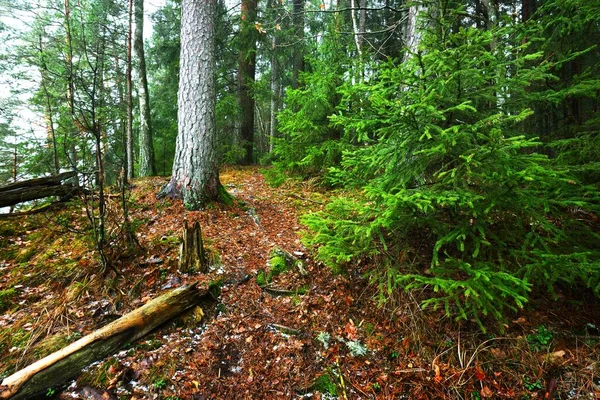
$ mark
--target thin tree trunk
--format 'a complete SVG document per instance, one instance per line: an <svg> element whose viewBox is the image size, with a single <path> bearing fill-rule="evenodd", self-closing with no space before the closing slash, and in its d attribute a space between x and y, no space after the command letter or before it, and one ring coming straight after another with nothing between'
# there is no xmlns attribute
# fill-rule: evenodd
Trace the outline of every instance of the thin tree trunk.
<svg viewBox="0 0 600 400"><path fill-rule="evenodd" d="M298 42L293 48L293 63L292 84L292 88L296 89L299 85L299 76L300 72L304 71L304 0L292 0L292 22L295 33L295 37Z"/></svg>
<svg viewBox="0 0 600 400"><path fill-rule="evenodd" d="M133 0L129 0L129 20L127 42L126 76L126 95L127 115L125 161L126 181L134 177L133 139L133 111L132 88L132 36Z"/></svg>
<svg viewBox="0 0 600 400"><path fill-rule="evenodd" d="M175 198L183 198L184 205L188 210L200 209L209 201L224 198L226 194L219 180L217 163L215 107L216 103L215 80L215 45L214 40L215 28L216 0L183 0L182 5L180 75L178 98L178 131L174 164L171 180L161 191L159 195Z"/></svg>
<svg viewBox="0 0 600 400"><path fill-rule="evenodd" d="M48 70L47 65L44 59L43 48L43 39L40 32L39 43L39 47L41 62L40 68L41 82L41 87L44 94L45 102L45 113L47 137L53 152L53 161L54 173L58 174L60 170L57 147L56 137L53 118L53 113L50 93L48 89Z"/></svg>
<svg viewBox="0 0 600 400"><path fill-rule="evenodd" d="M280 81L279 63L277 55L277 38L274 34L272 41L271 70L271 96L270 113L269 152L273 152L274 143L277 136L277 113L279 110L279 103Z"/></svg>
<svg viewBox="0 0 600 400"><path fill-rule="evenodd" d="M522 21L523 23L529 20L531 17L535 12L537 8L536 0L522 0Z"/></svg>
<svg viewBox="0 0 600 400"><path fill-rule="evenodd" d="M239 66L238 73L238 96L241 113L240 118L240 137L245 150L245 154L242 163L247 165L253 163L254 131L254 121L255 117L254 110L255 101L250 91L255 79L256 43L256 29L254 25L256 21L257 11L257 0L242 0L241 7L240 40Z"/></svg>
<svg viewBox="0 0 600 400"><path fill-rule="evenodd" d="M144 48L143 37L143 31L144 11L143 0L135 0L135 24L134 49L137 59L136 68L138 83L139 113L140 128L139 135L139 176L152 176L156 175L155 160L153 144L153 136L149 100L149 96Z"/></svg>
<svg viewBox="0 0 600 400"><path fill-rule="evenodd" d="M70 2L69 0L64 0L65 30L65 38L66 52L65 59L67 67L67 100L71 116L71 121L73 124L73 128L76 120L74 94L74 78L73 55L73 49L71 33ZM76 137L67 137L65 143L68 147L69 160L74 171L77 171L78 158L77 149L77 142ZM77 186L79 186L79 179L76 174L73 179L73 183ZM72 132L67 132L64 134L75 136L78 132L78 130L74 129Z"/></svg>
<svg viewBox="0 0 600 400"><path fill-rule="evenodd" d="M362 59L362 36L360 33L359 25L357 21L356 14L356 0L350 0L351 11L350 9L353 30L354 34L353 35L357 51L358 57Z"/></svg>

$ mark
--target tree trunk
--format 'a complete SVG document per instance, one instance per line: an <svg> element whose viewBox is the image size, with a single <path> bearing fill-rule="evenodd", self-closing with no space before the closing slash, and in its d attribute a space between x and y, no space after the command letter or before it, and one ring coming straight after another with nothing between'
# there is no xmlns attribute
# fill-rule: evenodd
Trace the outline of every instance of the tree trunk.
<svg viewBox="0 0 600 400"><path fill-rule="evenodd" d="M404 44L406 48L405 50L404 61L409 59L417 52L418 48L421 38L421 33L418 26L418 14L422 11L423 7L418 3L414 3L416 4L410 6L408 10L408 14L404 31L403 38Z"/></svg>
<svg viewBox="0 0 600 400"><path fill-rule="evenodd" d="M48 88L49 84L48 69L45 59L43 44L43 37L40 31L39 41L40 63L41 87L45 100L44 104L45 108L45 112L47 139L51 148L52 148L54 173L59 174L60 170L57 147L53 116L53 112L50 92Z"/></svg>
<svg viewBox="0 0 600 400"><path fill-rule="evenodd" d="M144 11L143 0L135 0L135 25L134 48L137 60L136 68L138 83L139 113L140 128L139 135L139 176L152 176L156 175L155 161L153 143L153 135L151 121L149 96L143 38L143 29Z"/></svg>
<svg viewBox="0 0 600 400"><path fill-rule="evenodd" d="M216 131L215 108L216 97L215 88L215 46L214 42L215 26L216 0L183 0L182 7L180 70L180 79L178 97L178 133L176 143L176 151L171 180L161 191L159 195L183 199L185 208L193 210L202 208L206 202L220 199L224 192L219 180L216 154Z"/></svg>
<svg viewBox="0 0 600 400"><path fill-rule="evenodd" d="M195 285L188 285L166 293L100 329L57 351L19 371L3 380L0 395L0 399L29 399L39 397L43 398L49 388L60 386L77 376L81 370L93 362L114 353L124 345L135 341L170 319L197 304L204 294L200 293Z"/></svg>
<svg viewBox="0 0 600 400"><path fill-rule="evenodd" d="M127 116L125 152L125 165L126 177L124 178L125 182L134 177L133 141L133 110L132 87L132 34L133 0L129 0L129 12L127 44L126 69L126 100Z"/></svg>
<svg viewBox="0 0 600 400"><path fill-rule="evenodd" d="M537 8L536 0L522 0L522 21L523 23L529 20L531 17L535 12Z"/></svg>
<svg viewBox="0 0 600 400"><path fill-rule="evenodd" d="M271 96L269 134L270 138L269 143L269 152L273 151L275 140L277 136L277 113L279 110L280 82L279 61L277 56L278 52L277 43L277 38L274 34L272 41L271 70Z"/></svg>
<svg viewBox="0 0 600 400"><path fill-rule="evenodd" d="M299 87L299 76L300 72L304 71L304 0L292 0L292 22L295 33L295 37L298 42L293 48L293 63L292 84L292 88L295 89Z"/></svg>
<svg viewBox="0 0 600 400"><path fill-rule="evenodd" d="M257 14L257 0L242 0L241 7L240 38L239 68L238 71L238 96L241 113L240 118L240 139L245 150L245 154L241 164L251 165L253 161L254 129L254 107L255 103L250 91L255 79L256 43L256 30L255 25Z"/></svg>
<svg viewBox="0 0 600 400"><path fill-rule="evenodd" d="M185 220L183 238L180 249L179 266L179 270L184 273L195 272L206 272L206 259L201 230L199 222L196 221L191 229L188 226L187 220Z"/></svg>
<svg viewBox="0 0 600 400"><path fill-rule="evenodd" d="M26 188L36 186L49 186L60 185L61 182L75 176L76 173L74 171L70 171L55 175L45 177L16 182L6 185L0 186L0 194L21 188Z"/></svg>
<svg viewBox="0 0 600 400"><path fill-rule="evenodd" d="M363 38L360 32L359 24L357 21L356 14L357 4L356 0L350 0L350 11L353 29L353 35L359 59L362 58L362 42Z"/></svg>
<svg viewBox="0 0 600 400"><path fill-rule="evenodd" d="M65 61L67 69L67 100L71 116L71 120L73 131L64 133L67 134L75 135L77 132L74 124L76 120L75 112L74 85L73 47L71 33L70 2L69 0L64 0L64 12L65 44L66 48L65 57ZM68 152L70 164L74 171L77 171L78 158L76 142L75 138L69 137L65 141L68 145ZM77 175L75 175L73 181L74 185L79 186L79 179Z"/></svg>

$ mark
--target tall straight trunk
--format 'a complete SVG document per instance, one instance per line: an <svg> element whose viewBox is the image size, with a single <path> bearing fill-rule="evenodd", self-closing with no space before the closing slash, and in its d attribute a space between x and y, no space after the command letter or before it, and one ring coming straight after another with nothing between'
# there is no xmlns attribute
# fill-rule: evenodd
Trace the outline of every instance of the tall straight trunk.
<svg viewBox="0 0 600 400"><path fill-rule="evenodd" d="M182 198L185 206L188 210L201 209L208 201L220 199L225 194L219 180L217 162L215 105L216 107L215 74L216 70L214 37L215 33L216 0L183 0L182 5L180 69L180 76L178 96L178 131L174 164L171 180L161 191L160 195L175 198Z"/></svg>
<svg viewBox="0 0 600 400"><path fill-rule="evenodd" d="M403 36L403 40L406 48L406 51L404 57L404 61L409 59L417 52L418 48L421 38L421 33L418 24L418 19L419 13L423 10L423 6L422 6L417 2L409 7Z"/></svg>
<svg viewBox="0 0 600 400"><path fill-rule="evenodd" d="M114 58L116 79L115 85L117 90L117 94L119 103L119 113L118 124L115 129L115 133L118 132L124 149L126 148L127 114L127 108L125 95L125 91L123 85L123 74L120 67L119 59L119 55L115 54ZM124 157L122 168L123 170L122 175L122 179L125 179L126 172L127 168L126 163L126 157ZM127 180L122 183L127 185ZM126 153L126 150L123 151Z"/></svg>
<svg viewBox="0 0 600 400"><path fill-rule="evenodd" d="M537 5L536 0L522 0L522 22L524 22L528 21L535 12L537 8Z"/></svg>
<svg viewBox="0 0 600 400"><path fill-rule="evenodd" d="M132 87L132 34L133 0L129 0L129 12L127 44L126 69L126 110L127 116L125 147L125 169L126 175L123 180L127 181L134 176L133 140L133 110Z"/></svg>
<svg viewBox="0 0 600 400"><path fill-rule="evenodd" d="M350 0L350 11L352 23L353 31L353 35L357 51L358 58L362 58L362 46L363 36L361 35L360 26L356 16L358 7L357 0Z"/></svg>
<svg viewBox="0 0 600 400"><path fill-rule="evenodd" d="M51 97L48 86L48 70L47 65L44 59L42 34L40 32L39 41L39 47L41 63L40 64L41 86L44 97L46 127L48 144L52 148L53 158L53 169L55 174L58 174L60 170L57 147L56 137L54 125Z"/></svg>
<svg viewBox="0 0 600 400"><path fill-rule="evenodd" d="M279 109L280 83L279 61L277 55L277 37L274 35L272 39L272 53L270 62L271 64L271 94L269 134L269 152L273 152L274 143L277 136L277 113Z"/></svg>
<svg viewBox="0 0 600 400"><path fill-rule="evenodd" d="M144 11L143 0L135 0L135 25L134 46L137 62L135 65L138 82L139 114L140 127L139 136L139 176L151 176L156 175L155 158L153 144L153 136L150 111L148 86L143 38Z"/></svg>
<svg viewBox="0 0 600 400"><path fill-rule="evenodd" d="M292 22L296 39L298 42L293 49L293 60L292 83L292 88L296 89L299 85L299 76L300 72L304 71L304 0L292 0Z"/></svg>
<svg viewBox="0 0 600 400"><path fill-rule="evenodd" d="M66 95L72 122L74 128L72 132L67 132L66 135L74 136L79 132L75 127L76 116L75 113L74 88L73 46L72 43L70 10L70 0L64 0L65 47L66 46L65 62L67 70L67 91ZM65 145L68 146L68 154L70 163L73 170L77 171L78 158L76 137L67 137L65 141ZM79 185L79 179L76 174L73 179L73 183L77 186Z"/></svg>
<svg viewBox="0 0 600 400"><path fill-rule="evenodd" d="M245 154L242 163L247 165L253 163L254 129L254 121L255 117L254 110L255 101L250 91L255 79L256 43L256 32L255 25L257 14L257 0L242 0L241 7L240 38L239 68L238 71L238 96L241 114L240 117L240 137L245 150Z"/></svg>

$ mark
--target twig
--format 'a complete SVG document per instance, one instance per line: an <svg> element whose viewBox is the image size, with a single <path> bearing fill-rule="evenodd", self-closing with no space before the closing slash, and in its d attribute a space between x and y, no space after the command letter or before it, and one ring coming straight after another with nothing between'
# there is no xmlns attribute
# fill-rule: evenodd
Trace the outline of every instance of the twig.
<svg viewBox="0 0 600 400"><path fill-rule="evenodd" d="M321 205L324 204L321 202L306 198L300 196L294 193L287 193L288 196L297 198L301 200L310 202Z"/></svg>
<svg viewBox="0 0 600 400"><path fill-rule="evenodd" d="M300 335L302 331L292 328L282 325L274 323L271 323L266 326L279 331L283 333L286 333L294 335Z"/></svg>

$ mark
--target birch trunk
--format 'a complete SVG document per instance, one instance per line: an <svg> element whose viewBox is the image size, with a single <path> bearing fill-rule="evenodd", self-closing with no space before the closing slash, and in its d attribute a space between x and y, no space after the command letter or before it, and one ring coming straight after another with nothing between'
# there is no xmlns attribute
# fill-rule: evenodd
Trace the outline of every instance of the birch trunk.
<svg viewBox="0 0 600 400"><path fill-rule="evenodd" d="M216 0L182 0L180 72L178 99L178 131L175 156L171 180L161 191L159 195L183 199L185 207L189 210L201 209L207 201L217 200L225 194L219 180L217 166L215 104L216 100L215 85L215 46L214 42L215 26Z"/></svg>
<svg viewBox="0 0 600 400"><path fill-rule="evenodd" d="M139 114L140 127L139 136L139 176L151 176L156 175L155 161L153 145L153 136L150 111L148 86L143 38L143 29L144 11L143 0L135 0L135 22L134 49L137 60L135 65L138 82Z"/></svg>

